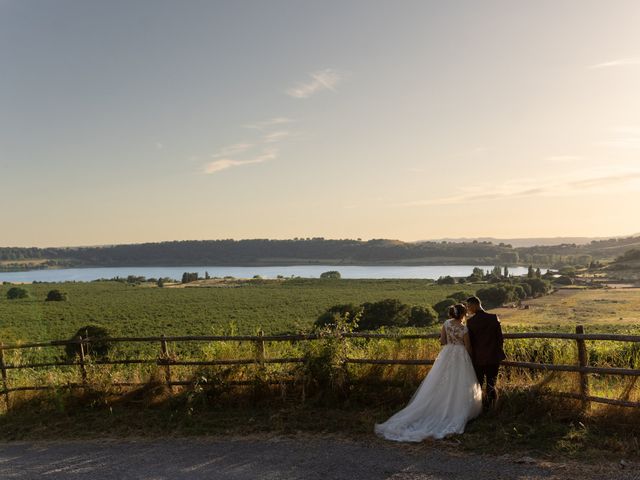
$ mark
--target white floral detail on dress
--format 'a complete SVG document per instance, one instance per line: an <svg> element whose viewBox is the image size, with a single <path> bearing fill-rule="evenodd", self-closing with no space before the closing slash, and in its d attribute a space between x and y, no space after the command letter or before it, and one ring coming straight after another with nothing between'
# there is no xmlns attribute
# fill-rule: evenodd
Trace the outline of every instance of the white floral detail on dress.
<svg viewBox="0 0 640 480"><path fill-rule="evenodd" d="M446 334L447 343L457 345L464 345L464 336L468 331L467 326L453 319L449 319L444 322L444 326Z"/></svg>

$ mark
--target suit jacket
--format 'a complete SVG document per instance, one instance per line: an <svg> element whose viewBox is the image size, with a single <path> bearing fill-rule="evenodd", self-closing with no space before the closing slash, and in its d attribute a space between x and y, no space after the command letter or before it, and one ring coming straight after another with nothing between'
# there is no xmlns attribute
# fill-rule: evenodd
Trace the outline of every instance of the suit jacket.
<svg viewBox="0 0 640 480"><path fill-rule="evenodd" d="M472 349L472 359L474 366L498 365L506 357L503 350L503 336L501 326L497 315L489 313L485 311L479 311L467 320L467 326Z"/></svg>

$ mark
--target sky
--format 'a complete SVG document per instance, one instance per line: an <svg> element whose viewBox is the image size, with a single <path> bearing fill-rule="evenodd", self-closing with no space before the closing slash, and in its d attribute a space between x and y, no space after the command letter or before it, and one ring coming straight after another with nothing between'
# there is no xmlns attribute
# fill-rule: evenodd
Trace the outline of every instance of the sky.
<svg viewBox="0 0 640 480"><path fill-rule="evenodd" d="M612 236L639 233L640 191L640 1L539 0L534 2L494 1L359 0L292 1L0 0L0 246L72 246L191 239L312 237L415 240L448 237L494 237Z"/></svg>

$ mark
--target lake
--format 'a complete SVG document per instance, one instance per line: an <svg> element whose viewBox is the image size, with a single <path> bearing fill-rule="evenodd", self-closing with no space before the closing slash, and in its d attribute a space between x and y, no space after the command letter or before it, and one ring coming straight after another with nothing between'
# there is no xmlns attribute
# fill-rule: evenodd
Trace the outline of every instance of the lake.
<svg viewBox="0 0 640 480"><path fill-rule="evenodd" d="M112 267L35 270L16 272L0 272L0 281L17 282L33 282L93 281L102 278L125 277L132 275L150 278L168 277L180 280L184 272L196 272L203 277L207 271L211 277L221 277L230 276L238 278L250 278L256 275L266 278L275 278L279 275L286 277L297 276L305 278L319 278L321 273L331 270L338 270L343 278L356 279L434 279L448 275L456 277L469 276L472 272L474 265L420 266L341 266L319 265L295 265L291 266L261 266L249 267L215 266L143 267ZM512 275L523 275L527 273L527 267L508 267ZM478 266L485 270L491 270L493 266Z"/></svg>

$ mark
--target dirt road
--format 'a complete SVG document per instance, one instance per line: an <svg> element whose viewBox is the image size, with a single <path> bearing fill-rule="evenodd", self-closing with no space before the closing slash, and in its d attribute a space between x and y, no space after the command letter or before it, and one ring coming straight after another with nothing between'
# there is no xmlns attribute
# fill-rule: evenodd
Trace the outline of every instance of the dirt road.
<svg viewBox="0 0 640 480"><path fill-rule="evenodd" d="M56 479L97 478L104 480L222 479L243 480L247 479L369 480L512 479L625 479L640 479L640 470L631 465L621 468L617 463L586 467L575 463L552 463L519 456L491 457L458 452L453 444L398 444L375 439L356 440L329 436L299 434L288 436L253 435L254 436L148 440L69 441L40 443L24 442L0 444L0 478L31 479L39 478Z"/></svg>

